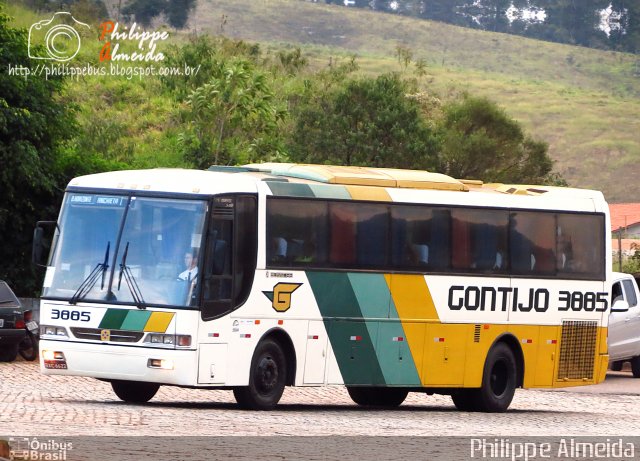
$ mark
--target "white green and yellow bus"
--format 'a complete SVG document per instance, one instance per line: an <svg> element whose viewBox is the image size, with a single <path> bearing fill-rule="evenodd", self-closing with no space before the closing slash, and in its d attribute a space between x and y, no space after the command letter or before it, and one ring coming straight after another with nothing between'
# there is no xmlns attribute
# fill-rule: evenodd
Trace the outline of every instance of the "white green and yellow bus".
<svg viewBox="0 0 640 461"><path fill-rule="evenodd" d="M243 167L213 167L206 171L167 169L110 172L75 178L68 186L51 245L41 302L41 371L46 374L85 376L109 381L118 397L127 402L147 402L161 385L232 390L240 407L271 410L279 401L285 386L344 385L357 405L399 406L410 392L449 394L457 408L467 411L506 411L517 388L550 388L600 383L608 366L607 335L611 257L609 208L600 192L567 188L484 184L422 171L292 164L256 164ZM42 226L36 228L33 254L42 251Z"/></svg>

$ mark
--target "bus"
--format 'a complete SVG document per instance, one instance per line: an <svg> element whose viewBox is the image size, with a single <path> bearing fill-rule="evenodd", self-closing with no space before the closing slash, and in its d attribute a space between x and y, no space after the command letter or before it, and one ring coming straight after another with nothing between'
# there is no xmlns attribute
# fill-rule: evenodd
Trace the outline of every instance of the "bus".
<svg viewBox="0 0 640 461"><path fill-rule="evenodd" d="M110 172L77 177L68 184L57 223L39 223L34 234L34 259L50 245L41 299L41 370L43 374L85 376L110 382L120 400L142 403L151 400L161 385L231 390L241 408L265 410L275 408L286 386L344 385L355 404L390 408L401 404L409 392L451 395L454 406L463 411L506 412L517 388L553 388L600 383L608 366L607 331L611 276L610 217L601 192L561 187L490 184L423 171L345 166L265 163L234 167L214 166L207 170L160 169Z"/></svg>

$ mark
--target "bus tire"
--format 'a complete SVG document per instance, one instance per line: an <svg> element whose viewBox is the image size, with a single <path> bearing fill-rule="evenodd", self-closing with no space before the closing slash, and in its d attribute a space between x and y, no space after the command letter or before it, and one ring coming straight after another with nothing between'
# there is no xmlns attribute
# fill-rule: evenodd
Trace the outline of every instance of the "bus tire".
<svg viewBox="0 0 640 461"><path fill-rule="evenodd" d="M244 409L259 410L269 410L274 408L279 401L284 391L286 380L287 371L285 355L279 343L271 339L266 339L259 344L252 359L248 386L238 387L233 390L234 396L239 406Z"/></svg>
<svg viewBox="0 0 640 461"><path fill-rule="evenodd" d="M499 342L492 347L488 354L484 365L482 383L478 393L477 405L479 411L494 413L506 411L514 397L517 379L517 368L515 358L513 353L509 346L503 342Z"/></svg>
<svg viewBox="0 0 640 461"><path fill-rule="evenodd" d="M640 356L635 356L637 357L634 357L630 360L632 373L634 378L640 378Z"/></svg>
<svg viewBox="0 0 640 461"><path fill-rule="evenodd" d="M611 363L611 370L614 371L618 372L622 370L623 364L625 362L621 361L615 361Z"/></svg>
<svg viewBox="0 0 640 461"><path fill-rule="evenodd" d="M369 406L386 407L390 408L400 406L404 401L408 395L408 391L402 388L386 387L356 387L348 386L347 390L352 400L357 404L361 406Z"/></svg>
<svg viewBox="0 0 640 461"><path fill-rule="evenodd" d="M477 402L479 398L478 389L458 389L451 394L451 397L456 408L461 411L473 412L478 410L478 406Z"/></svg>
<svg viewBox="0 0 640 461"><path fill-rule="evenodd" d="M145 403L152 399L159 389L160 385L155 383L115 380L117 381L111 381L112 388L115 394L122 400L129 403Z"/></svg>

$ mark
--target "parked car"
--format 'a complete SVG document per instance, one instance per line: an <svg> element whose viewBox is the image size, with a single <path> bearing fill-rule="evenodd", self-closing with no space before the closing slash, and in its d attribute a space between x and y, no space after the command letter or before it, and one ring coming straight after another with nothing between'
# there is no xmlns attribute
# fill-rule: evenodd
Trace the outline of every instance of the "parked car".
<svg viewBox="0 0 640 461"><path fill-rule="evenodd" d="M615 371L620 371L625 361L630 361L633 377L640 378L640 294L637 283L633 276L629 274L613 272L613 276L611 313L609 317L608 340L608 345L611 367Z"/></svg>
<svg viewBox="0 0 640 461"><path fill-rule="evenodd" d="M26 327L22 305L6 282L0 280L0 362L9 362L16 359L19 345L25 337L26 333Z"/></svg>

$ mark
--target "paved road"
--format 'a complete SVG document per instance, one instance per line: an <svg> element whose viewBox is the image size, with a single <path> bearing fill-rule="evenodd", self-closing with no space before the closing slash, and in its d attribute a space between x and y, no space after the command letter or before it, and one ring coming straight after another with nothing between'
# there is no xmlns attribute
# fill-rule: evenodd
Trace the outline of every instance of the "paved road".
<svg viewBox="0 0 640 461"><path fill-rule="evenodd" d="M88 435L118 436L147 435L249 436L284 435L330 436L334 435L437 436L532 436L536 435L603 436L640 435L640 379L633 379L629 372L609 373L605 382L597 386L559 390L518 390L508 413L491 415L456 411L449 397L412 394L398 410L364 410L354 405L342 387L313 388L288 388L276 410L269 412L252 412L236 409L231 391L196 390L164 387L149 404L136 406L120 402L112 392L109 384L87 378L39 375L37 364L25 362L0 363L0 435L63 436Z"/></svg>

